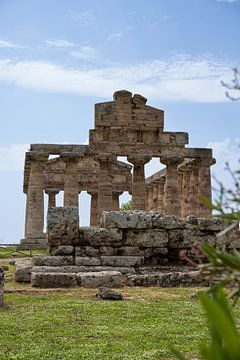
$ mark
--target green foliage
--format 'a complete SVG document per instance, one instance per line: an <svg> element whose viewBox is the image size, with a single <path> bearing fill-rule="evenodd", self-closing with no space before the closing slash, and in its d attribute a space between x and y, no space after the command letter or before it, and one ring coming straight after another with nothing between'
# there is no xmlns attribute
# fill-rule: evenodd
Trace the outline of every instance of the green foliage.
<svg viewBox="0 0 240 360"><path fill-rule="evenodd" d="M121 206L120 210L123 211L127 211L132 210L132 201L131 200L125 203L122 203Z"/></svg>
<svg viewBox="0 0 240 360"><path fill-rule="evenodd" d="M217 288L214 292L212 297L206 294L200 294L199 298L207 316L210 333L210 339L209 343L200 345L200 349L201 359L206 360L240 360L240 337L233 319L232 313L227 302L225 294L221 288ZM177 351L173 349L173 353L178 360L187 360Z"/></svg>

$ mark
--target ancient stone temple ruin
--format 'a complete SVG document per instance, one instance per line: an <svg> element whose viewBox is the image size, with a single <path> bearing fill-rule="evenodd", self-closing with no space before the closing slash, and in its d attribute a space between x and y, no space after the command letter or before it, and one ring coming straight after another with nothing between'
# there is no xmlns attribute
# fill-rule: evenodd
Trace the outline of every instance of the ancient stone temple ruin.
<svg viewBox="0 0 240 360"><path fill-rule="evenodd" d="M196 218L211 218L211 210L199 200L200 195L211 200L211 180L210 167L215 163L211 149L187 147L188 141L188 134L184 132L170 132L164 130L164 112L146 104L147 98L124 90L113 93L113 101L96 104L94 127L89 133L89 145L32 144L26 154L24 173L24 191L26 198L25 236L21 243L21 247L47 245L51 256L35 259L32 274L32 281L35 286L44 286L46 274L54 274L54 285L62 275L65 280L66 274L72 274L72 285L77 283L76 273L82 284L86 272L113 271L116 266L120 269L120 273L137 273L142 266L162 265L177 259L179 249L191 250L191 238L208 236L210 242L216 242L215 235L222 225L211 220L201 221ZM86 191L91 195L90 228L79 228L79 195L81 191ZM139 212L123 213L119 212L119 195L125 191L132 195L132 208ZM165 168L145 179L144 166L153 158L158 158ZM44 191L48 196L48 237L44 232ZM60 191L64 191L63 207L56 208L55 196ZM128 163L120 162L117 157L127 157ZM122 215L125 220L121 223Z"/></svg>

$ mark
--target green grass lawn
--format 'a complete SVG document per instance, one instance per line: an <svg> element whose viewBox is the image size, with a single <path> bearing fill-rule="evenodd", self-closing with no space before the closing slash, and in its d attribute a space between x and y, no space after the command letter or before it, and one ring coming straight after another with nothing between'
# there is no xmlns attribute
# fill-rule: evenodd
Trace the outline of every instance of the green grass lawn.
<svg viewBox="0 0 240 360"><path fill-rule="evenodd" d="M15 258L27 256L30 256L30 250L24 250L18 251L16 248L16 246L7 246L5 247L0 247L0 259L3 258L13 257ZM35 249L31 251L32 255L38 255L45 254L47 250Z"/></svg>
<svg viewBox="0 0 240 360"><path fill-rule="evenodd" d="M5 294L5 306L0 311L0 360L39 360L120 359L172 359L169 347L173 345L184 353L191 359L198 354L198 345L200 341L207 341L206 323L199 302L190 299L199 289L124 288L120 290L126 300L115 302L99 300L95 297L96 289L61 289L57 291L49 290L33 289L26 285L14 285L11 278L12 266L7 277L6 289L9 293Z"/></svg>

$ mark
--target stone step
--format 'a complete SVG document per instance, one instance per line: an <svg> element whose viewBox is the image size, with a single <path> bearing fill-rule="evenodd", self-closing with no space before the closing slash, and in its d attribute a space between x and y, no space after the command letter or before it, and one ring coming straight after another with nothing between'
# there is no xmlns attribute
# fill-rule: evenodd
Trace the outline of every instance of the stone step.
<svg viewBox="0 0 240 360"><path fill-rule="evenodd" d="M74 287L78 285L82 287L93 288L104 286L112 288L121 287L123 282L123 278L121 273L117 271L100 271L102 272L74 273L48 272L32 272L31 279L31 283L33 287L44 288L57 288Z"/></svg>
<svg viewBox="0 0 240 360"><path fill-rule="evenodd" d="M85 266L101 266L124 267L130 267L139 266L144 263L144 257L138 256L111 256L89 257L83 257L63 256L43 256L39 255L33 257L33 262L34 266L66 266L70 265Z"/></svg>
<svg viewBox="0 0 240 360"><path fill-rule="evenodd" d="M199 271L187 271L185 272L160 272L144 274L127 275L127 285L132 286L150 286L171 287L187 287L206 286L210 286L209 281L203 280L199 275Z"/></svg>

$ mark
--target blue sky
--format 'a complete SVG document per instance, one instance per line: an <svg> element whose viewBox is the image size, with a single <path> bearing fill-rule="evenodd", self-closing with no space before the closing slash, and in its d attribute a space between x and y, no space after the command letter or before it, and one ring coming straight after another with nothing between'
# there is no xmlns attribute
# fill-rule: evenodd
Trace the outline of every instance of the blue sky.
<svg viewBox="0 0 240 360"><path fill-rule="evenodd" d="M240 65L239 35L240 1L194 0L150 0L146 1L126 0L81 1L77 0L0 0L0 97L1 119L0 146L0 191L1 199L0 222L0 242L18 242L23 235L25 197L22 193L22 178L24 153L30 143L86 143L89 129L93 127L93 103L111 100L113 92L118 89L126 89L146 96L149 104L165 110L165 130L188 131L190 135L190 146L212 146L218 164L212 169L219 179L227 181L223 170L225 161L229 159L233 167L237 167L239 155L239 120L240 102L232 102L225 97L224 90L220 84L221 80L230 81L232 77L231 68ZM89 197L83 193L80 197L82 224L88 224ZM161 166L155 161L146 167L147 175Z"/></svg>

